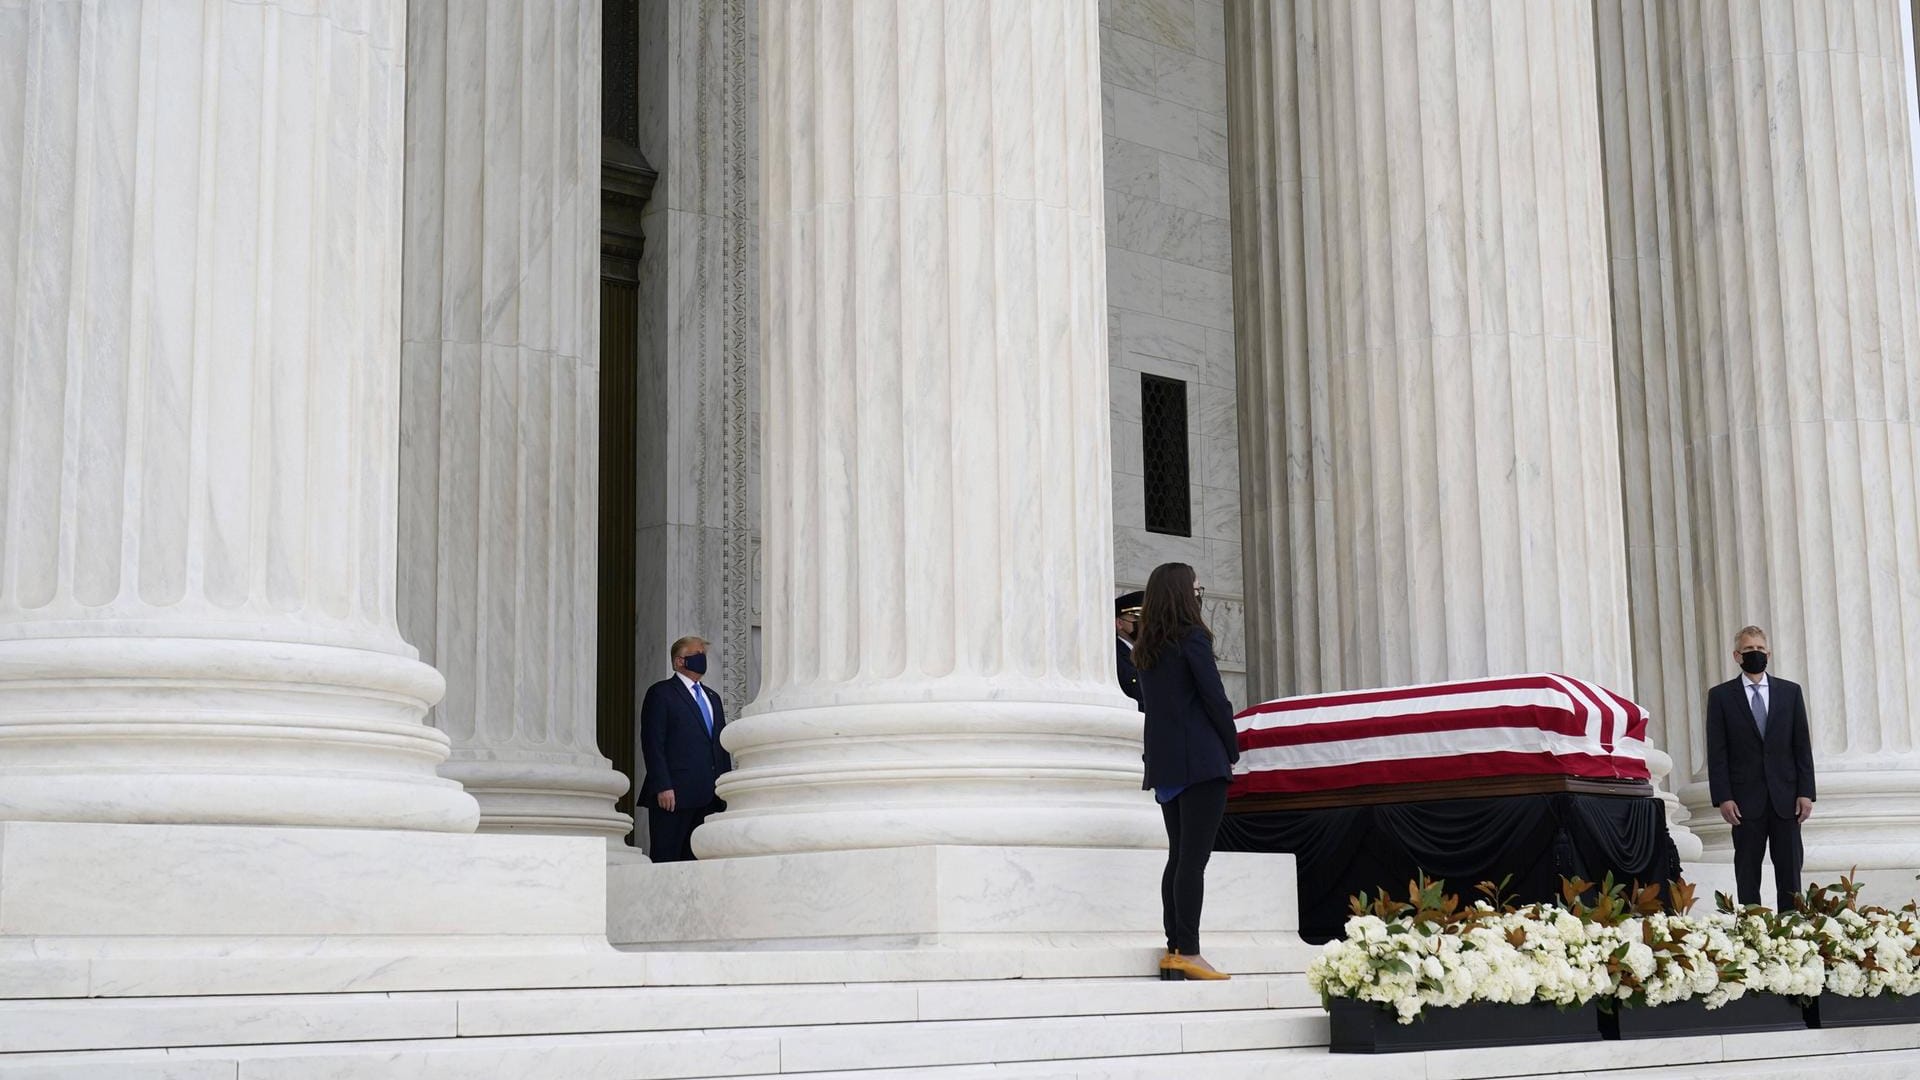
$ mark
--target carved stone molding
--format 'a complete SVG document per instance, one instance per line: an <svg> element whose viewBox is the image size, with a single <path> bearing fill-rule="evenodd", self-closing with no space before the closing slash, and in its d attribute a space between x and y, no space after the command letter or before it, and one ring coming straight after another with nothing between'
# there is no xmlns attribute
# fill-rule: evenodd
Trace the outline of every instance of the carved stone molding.
<svg viewBox="0 0 1920 1080"><path fill-rule="evenodd" d="M749 30L752 0L708 0L719 23L724 70L721 133L723 239L721 297L722 310L721 505L721 632L724 655L730 658L722 673L722 694L727 700L744 703L748 697L752 627L756 617L752 593L758 527L751 514L752 439L754 368L759 358L759 327L754 285L757 268L752 243L757 211L757 192L750 166L758 152L751 108L758 92Z"/></svg>
<svg viewBox="0 0 1920 1080"><path fill-rule="evenodd" d="M635 146L608 135L602 142L601 181L601 272L603 277L628 284L637 282L638 264L644 249L641 215L657 181L657 172Z"/></svg>

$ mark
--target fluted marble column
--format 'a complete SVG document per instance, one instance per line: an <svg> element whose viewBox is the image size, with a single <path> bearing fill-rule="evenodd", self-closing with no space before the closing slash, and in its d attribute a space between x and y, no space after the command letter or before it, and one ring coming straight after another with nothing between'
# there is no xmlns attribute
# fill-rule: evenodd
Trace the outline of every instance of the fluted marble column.
<svg viewBox="0 0 1920 1080"><path fill-rule="evenodd" d="M737 767L719 789L729 808L693 836L701 857L945 843L1141 847L1163 842L1157 813L1140 791L1139 716L1113 686L1106 620L1112 570L1098 30L1095 0L1039 4L804 1L761 5L765 457L766 643L762 694L726 735Z"/></svg>
<svg viewBox="0 0 1920 1080"><path fill-rule="evenodd" d="M448 740L422 721L443 682L400 637L394 612L403 19L400 0L314 5L288 2L15 2L0 4L0 404L0 818L106 822L281 824L471 830L474 800L436 773Z"/></svg>
<svg viewBox="0 0 1920 1080"><path fill-rule="evenodd" d="M1732 634L1747 622L1769 629L1776 672L1803 684L1808 696L1820 799L1805 842L1810 866L1920 867L1920 592L1920 240L1916 233L1898 0L1801 0L1792 4L1686 0L1662 5L1676 177L1673 193L1682 335L1691 356L1689 395L1698 611L1706 670L1715 681L1733 676ZM1712 855L1729 847L1728 830L1714 821L1701 829ZM1694 732L1693 775L1703 782L1701 733ZM1708 809L1704 782L1686 795L1698 811Z"/></svg>
<svg viewBox="0 0 1920 1080"><path fill-rule="evenodd" d="M1660 0L1594 0L1611 283L1613 344L1617 387L1635 699L1649 709L1650 769L1669 778L1660 796L1667 804L1669 827L1685 862L1701 855L1701 841L1686 827L1691 814L1675 793L1692 779L1698 767L1688 736L1703 699L1706 676L1702 660L1713 653L1694 611L1695 559L1688 475L1687 409L1684 390L1690 354L1683 346L1675 290L1675 263L1664 61Z"/></svg>
<svg viewBox="0 0 1920 1080"><path fill-rule="evenodd" d="M1244 572L1248 609L1245 625L1249 698L1257 701L1342 687L1335 563L1331 423L1327 410L1329 366L1324 360L1326 313L1307 268L1323 249L1320 174L1316 159L1319 96L1315 80L1311 6L1238 0L1226 4L1230 193L1234 245L1234 310Z"/></svg>
<svg viewBox="0 0 1920 1080"><path fill-rule="evenodd" d="M1257 32L1230 35L1234 101L1258 95L1262 70L1290 75L1270 95L1275 147L1235 145L1236 276L1279 298L1304 293L1271 335L1241 336L1240 385L1265 389L1265 417L1242 410L1247 502L1289 508L1287 536L1247 542L1281 545L1274 572L1250 577L1252 617L1280 627L1275 645L1297 681L1274 692L1413 683L1502 672L1557 670L1625 689L1631 677L1591 7L1587 0L1491 5L1458 0L1356 4L1317 0L1266 12L1265 5L1230 4L1230 24ZM1285 434L1248 435L1250 417ZM1266 179L1248 155L1277 163ZM1318 609L1312 623L1296 617L1302 603ZM1299 198L1297 237L1287 223Z"/></svg>
<svg viewBox="0 0 1920 1080"><path fill-rule="evenodd" d="M597 747L595 704L599 383L598 344L600 9L599 0L408 0L400 625L447 678L448 692L431 719L452 738L452 756L441 770L479 799L482 830L624 835L631 822L613 806L628 785Z"/></svg>

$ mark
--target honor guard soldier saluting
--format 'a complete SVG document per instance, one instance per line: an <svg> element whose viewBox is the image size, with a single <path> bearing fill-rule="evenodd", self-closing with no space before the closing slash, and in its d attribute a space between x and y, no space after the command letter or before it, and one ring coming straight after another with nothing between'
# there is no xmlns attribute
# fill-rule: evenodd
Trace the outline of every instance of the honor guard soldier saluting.
<svg viewBox="0 0 1920 1080"><path fill-rule="evenodd" d="M1117 680L1124 693L1139 705L1141 696L1137 671L1132 659L1133 643L1137 633L1145 593L1133 590L1115 599L1116 656Z"/></svg>

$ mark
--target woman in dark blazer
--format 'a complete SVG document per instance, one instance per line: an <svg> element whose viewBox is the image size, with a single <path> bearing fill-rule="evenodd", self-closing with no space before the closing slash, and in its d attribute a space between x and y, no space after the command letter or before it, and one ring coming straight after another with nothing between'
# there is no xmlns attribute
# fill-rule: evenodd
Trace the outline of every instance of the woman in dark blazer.
<svg viewBox="0 0 1920 1080"><path fill-rule="evenodd" d="M1213 651L1212 636L1202 620L1195 572L1190 565L1169 562L1154 569L1146 586L1142 617L1134 649L1144 715L1145 781L1161 806L1170 848L1161 887L1168 951L1159 965L1163 979L1228 979L1200 957L1198 935L1204 888L1204 873L1224 812L1231 765L1239 758L1232 706L1224 691Z"/></svg>

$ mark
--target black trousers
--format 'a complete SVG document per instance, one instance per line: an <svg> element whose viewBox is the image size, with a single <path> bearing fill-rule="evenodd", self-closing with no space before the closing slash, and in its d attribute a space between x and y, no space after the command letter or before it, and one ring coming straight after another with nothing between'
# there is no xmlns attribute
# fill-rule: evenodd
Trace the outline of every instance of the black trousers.
<svg viewBox="0 0 1920 1080"><path fill-rule="evenodd" d="M1803 854L1799 822L1793 817L1775 813L1770 803L1762 814L1743 815L1740 825L1731 826L1738 902L1744 905L1761 903L1760 880L1763 858L1770 849L1774 866L1777 904L1776 911L1790 910L1802 890L1801 871Z"/></svg>
<svg viewBox="0 0 1920 1080"><path fill-rule="evenodd" d="M1164 924L1169 950L1185 955L1199 955L1199 929L1204 896L1204 872L1213 849L1225 808L1229 780L1221 778L1191 785L1173 799L1161 805L1169 843L1168 858L1161 885Z"/></svg>
<svg viewBox="0 0 1920 1080"><path fill-rule="evenodd" d="M695 809L680 808L673 811L661 810L656 803L648 807L648 855L652 862L694 861L695 857L690 846L690 834L704 822L712 809L711 805Z"/></svg>

